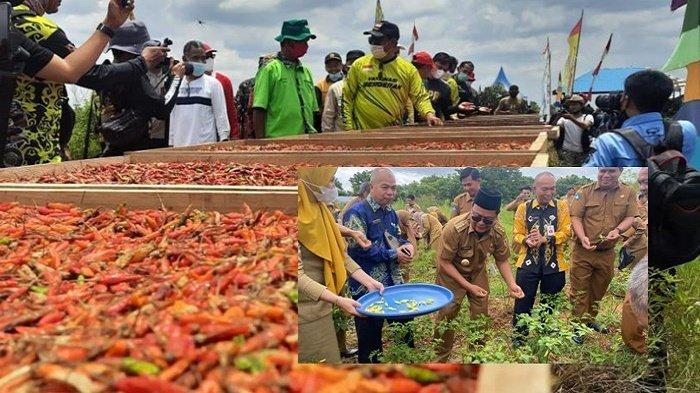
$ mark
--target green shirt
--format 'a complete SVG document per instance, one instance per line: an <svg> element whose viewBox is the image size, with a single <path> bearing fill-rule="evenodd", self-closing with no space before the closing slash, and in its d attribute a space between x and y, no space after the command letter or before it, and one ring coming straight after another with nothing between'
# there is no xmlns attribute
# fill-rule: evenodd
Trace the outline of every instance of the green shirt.
<svg viewBox="0 0 700 393"><path fill-rule="evenodd" d="M319 110L311 74L307 67L298 62L293 63L285 61L278 57L259 70L255 80L253 107L262 109L266 111L265 138L274 138L286 136L299 135L306 133L316 133L314 126L314 113Z"/></svg>

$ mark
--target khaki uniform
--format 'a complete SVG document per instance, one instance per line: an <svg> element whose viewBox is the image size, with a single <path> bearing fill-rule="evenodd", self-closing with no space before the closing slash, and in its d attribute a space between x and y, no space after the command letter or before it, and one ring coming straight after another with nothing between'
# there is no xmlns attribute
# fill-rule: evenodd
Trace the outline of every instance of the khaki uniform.
<svg viewBox="0 0 700 393"><path fill-rule="evenodd" d="M445 263L451 263L467 281L489 291L489 286L486 262L489 255L493 255L497 263L507 263L510 252L504 228L497 221L489 232L481 237L471 228L470 213L451 219L443 229L442 244L438 253L438 264ZM471 318L475 319L482 315L488 315L488 295L483 298L478 298L468 294L466 290L454 280L438 269L436 283L449 289L453 292L454 298L452 302L438 312L437 321L454 319L459 313L464 296L468 297ZM442 339L442 343L438 349L438 362L444 362L448 360L454 341L454 331L448 328L442 336L436 332L436 338Z"/></svg>
<svg viewBox="0 0 700 393"><path fill-rule="evenodd" d="M452 205L452 218L461 215L465 214L470 213L473 205L473 200L471 196L467 193L463 193L454 198Z"/></svg>
<svg viewBox="0 0 700 393"><path fill-rule="evenodd" d="M584 317L584 322L592 322L598 314L598 303L604 296L613 277L615 254L614 244L606 244L602 250L586 250L581 244L580 239L576 239L573 247L571 256L570 297L574 305L573 315L577 317ZM581 219L585 235L589 238L592 244L598 243L600 235L605 236L614 229L627 217L635 217L637 213L637 204L635 192L632 188L621 184L617 187L609 190L603 190L599 188L596 182L582 187L573 198L571 209L571 217L577 217Z"/></svg>
<svg viewBox="0 0 700 393"><path fill-rule="evenodd" d="M622 311L621 332L624 343L633 350L641 354L646 353L646 339L643 326L639 322L632 310L631 302L629 292L625 298L623 305Z"/></svg>
<svg viewBox="0 0 700 393"><path fill-rule="evenodd" d="M323 273L325 261L308 250L304 245L300 243L300 261L298 269L298 278L299 300L298 304L299 318L299 362L304 363L340 363L341 359L332 316L332 304L321 300L320 297L325 289ZM346 257L345 267L349 276L361 267L350 258Z"/></svg>
<svg viewBox="0 0 700 393"><path fill-rule="evenodd" d="M634 223L622 236L625 239L627 239L625 248L634 258L628 267L630 270L647 254L648 246L648 231L647 227L648 223L648 213L646 204L638 204L638 211L639 213Z"/></svg>
<svg viewBox="0 0 700 393"><path fill-rule="evenodd" d="M415 230L411 224L411 213L405 210L398 210L396 212L399 218L399 225L401 237L408 241L414 248L414 252L417 255L418 250ZM410 264L406 264L401 266L402 277L404 283L408 283L410 279Z"/></svg>
<svg viewBox="0 0 700 393"><path fill-rule="evenodd" d="M406 203L405 210L412 214L416 212L422 212L422 210L420 206L416 203L412 206L407 204Z"/></svg>
<svg viewBox="0 0 700 393"><path fill-rule="evenodd" d="M434 250L438 252L442 241L442 237L443 227L437 218L431 214L424 214L422 218L422 224L424 232L422 235L424 239L426 239L427 244Z"/></svg>

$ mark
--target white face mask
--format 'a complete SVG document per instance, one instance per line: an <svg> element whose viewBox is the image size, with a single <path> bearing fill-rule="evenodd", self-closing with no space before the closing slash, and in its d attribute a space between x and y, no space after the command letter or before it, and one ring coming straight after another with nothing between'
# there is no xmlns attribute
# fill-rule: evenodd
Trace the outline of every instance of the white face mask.
<svg viewBox="0 0 700 393"><path fill-rule="evenodd" d="M307 182L303 180L301 181L307 184L308 188L316 198L318 202L326 205L331 204L337 200L339 196L338 190L335 185L327 186L318 186ZM320 191L315 191L314 188L316 188Z"/></svg>
<svg viewBox="0 0 700 393"><path fill-rule="evenodd" d="M433 78L438 79L443 79L445 75L445 72L442 70L436 69L438 70L433 71L433 75L432 73Z"/></svg>
<svg viewBox="0 0 700 393"><path fill-rule="evenodd" d="M214 59L212 58L208 58L206 61L206 67L205 71L210 73L213 72L214 68Z"/></svg>
<svg viewBox="0 0 700 393"><path fill-rule="evenodd" d="M342 71L341 72L328 74L329 79L334 82L336 82L342 79L344 75Z"/></svg>
<svg viewBox="0 0 700 393"><path fill-rule="evenodd" d="M370 49L372 54L375 58L379 60L384 59L387 55L387 53L382 45L370 45Z"/></svg>

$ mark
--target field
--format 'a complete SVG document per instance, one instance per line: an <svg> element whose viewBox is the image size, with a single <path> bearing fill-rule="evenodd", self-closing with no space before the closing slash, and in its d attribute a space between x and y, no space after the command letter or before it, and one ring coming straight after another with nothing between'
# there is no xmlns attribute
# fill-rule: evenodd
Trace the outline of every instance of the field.
<svg viewBox="0 0 700 393"><path fill-rule="evenodd" d="M630 376L643 374L646 364L646 358L635 354L626 348L620 334L621 309L627 280L628 272L618 273L611 284L608 293L603 300L598 320L611 329L609 334L595 333L584 326L569 321L570 307L563 293L556 301L556 310L551 316L542 313L541 318L532 317L528 323L531 333L525 345L515 349L511 343L512 329L511 321L514 301L508 295L506 286L491 259L489 265L490 287L489 318L473 321L469 320L468 303L464 302L459 315L451 324L457 333L450 361L469 363L585 363L603 365L623 365ZM390 336L401 334L398 328L385 328L385 345L382 360L388 363L405 363L434 361L436 342L433 337L433 331L444 327L435 325L434 315L417 318L412 324L416 340L416 349L409 348L405 345L394 343ZM410 266L411 282L434 283L436 274L434 265L435 253L421 244L418 259ZM510 238L512 237L513 213L504 211L500 215L500 220ZM589 333L583 345L576 345L570 338L578 331ZM434 202L421 197L417 202L424 210ZM449 216L449 206L442 204L440 209ZM403 202L398 202L393 206L398 209L403 208ZM349 340L353 339L353 329L349 330ZM514 266L516 255L512 253L511 262ZM533 315L537 314L540 309L536 306Z"/></svg>

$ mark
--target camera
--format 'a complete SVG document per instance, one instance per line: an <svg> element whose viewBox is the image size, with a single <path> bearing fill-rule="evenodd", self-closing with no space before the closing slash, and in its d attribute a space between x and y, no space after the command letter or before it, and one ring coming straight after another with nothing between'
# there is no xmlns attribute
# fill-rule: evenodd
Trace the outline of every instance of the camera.
<svg viewBox="0 0 700 393"><path fill-rule="evenodd" d="M146 42L143 46L144 48L149 47L168 47L174 43L170 38L165 38L162 42L157 40L153 40ZM166 57L161 64L159 64L158 68L163 69L167 71L171 68L173 59L170 57Z"/></svg>
<svg viewBox="0 0 700 393"><path fill-rule="evenodd" d="M617 92L606 95L601 95L597 97L595 102L597 107L602 110L606 112L621 111L621 103L623 92Z"/></svg>

